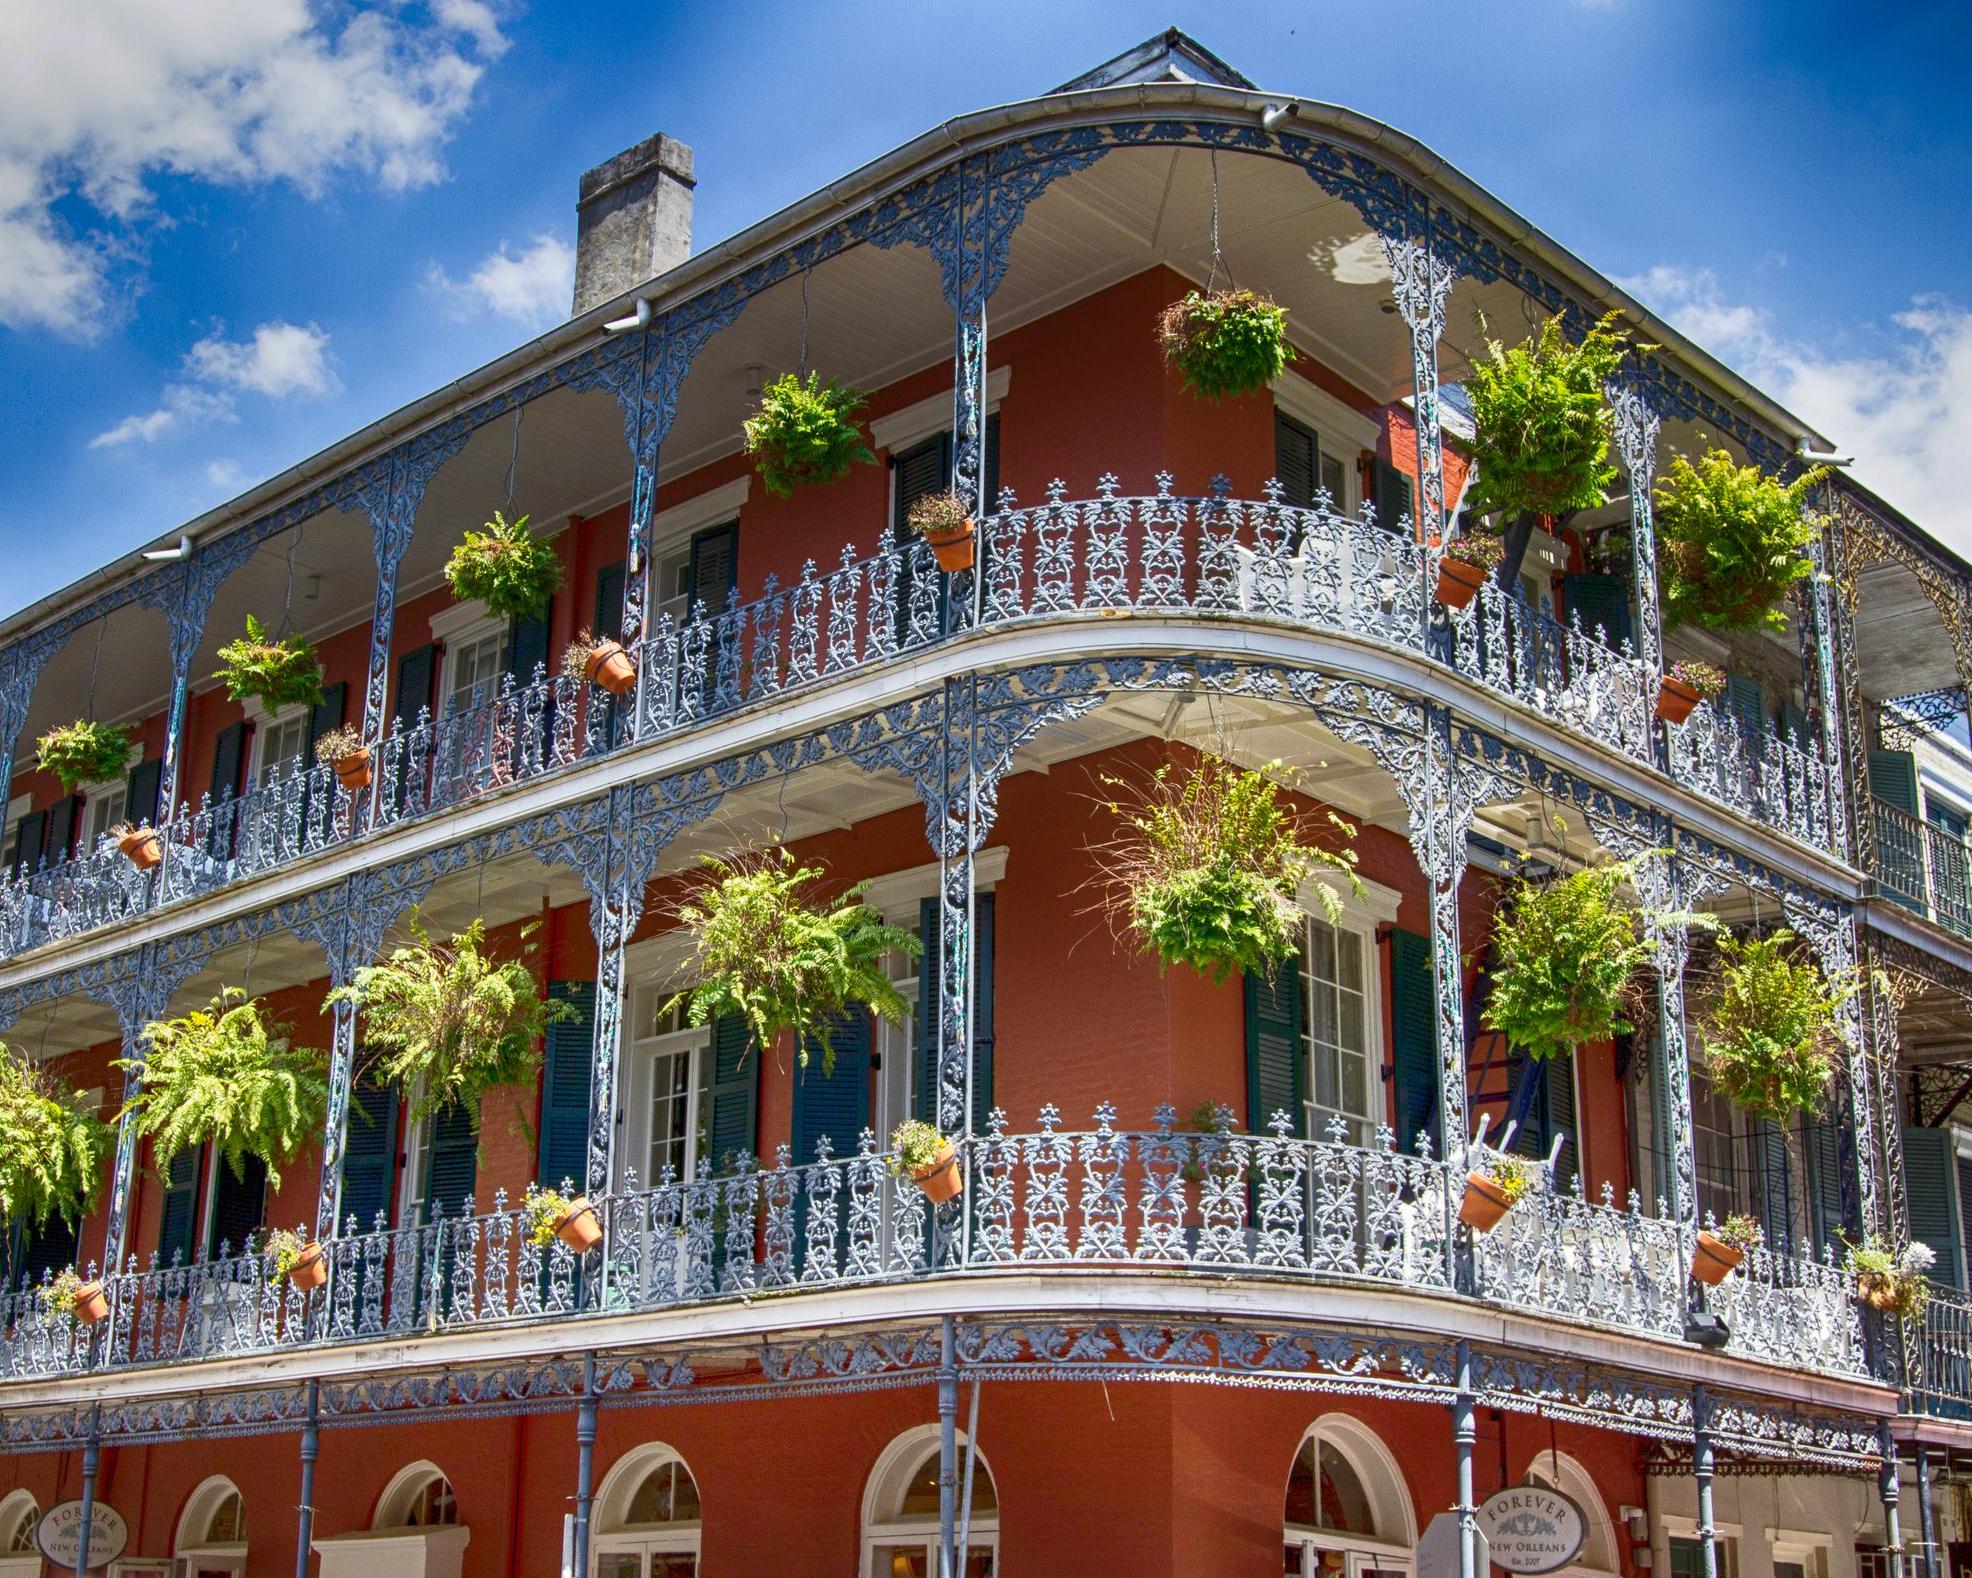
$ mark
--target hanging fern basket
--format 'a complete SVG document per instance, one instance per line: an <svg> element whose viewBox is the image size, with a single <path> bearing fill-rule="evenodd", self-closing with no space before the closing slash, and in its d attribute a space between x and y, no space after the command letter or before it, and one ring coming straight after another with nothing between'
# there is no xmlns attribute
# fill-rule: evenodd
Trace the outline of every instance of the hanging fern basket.
<svg viewBox="0 0 1972 1578"><path fill-rule="evenodd" d="M509 524L498 510L480 531L467 533L453 551L445 568L446 579L457 599L482 601L492 615L509 619L533 619L543 614L563 579L563 566L552 544L531 535L526 514Z"/></svg>
<svg viewBox="0 0 1972 1578"><path fill-rule="evenodd" d="M228 697L235 702L258 699L271 712L296 704L316 706L323 700L322 669L312 645L298 635L275 640L255 616L247 615L244 635L220 648L217 655L221 665L215 677L224 684Z"/></svg>
<svg viewBox="0 0 1972 1578"><path fill-rule="evenodd" d="M128 729L84 719L48 730L37 742L37 761L40 768L53 774L72 795L84 785L103 782L122 775L130 755L131 739Z"/></svg>
<svg viewBox="0 0 1972 1578"><path fill-rule="evenodd" d="M1164 309L1157 321L1157 338L1167 364L1178 371L1187 390L1200 397L1219 401L1263 391L1287 369L1292 353L1286 336L1287 310L1251 291L1227 290L1206 294L1194 291Z"/></svg>
<svg viewBox="0 0 1972 1578"><path fill-rule="evenodd" d="M758 410L742 424L746 446L767 489L780 498L788 498L800 487L830 484L847 475L855 464L874 464L876 460L854 415L867 401L867 392L809 373L805 380L793 373L784 374L763 389Z"/></svg>

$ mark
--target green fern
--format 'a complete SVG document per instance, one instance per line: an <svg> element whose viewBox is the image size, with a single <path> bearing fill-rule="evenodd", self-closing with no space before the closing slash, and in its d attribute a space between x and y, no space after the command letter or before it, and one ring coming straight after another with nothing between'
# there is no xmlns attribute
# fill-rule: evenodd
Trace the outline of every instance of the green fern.
<svg viewBox="0 0 1972 1578"><path fill-rule="evenodd" d="M563 581L563 567L552 543L531 535L526 514L509 524L498 510L480 531L468 531L449 557L444 573L454 594L458 599L482 601L491 614L510 619L528 619L540 616Z"/></svg>
<svg viewBox="0 0 1972 1578"><path fill-rule="evenodd" d="M1602 504L1617 472L1608 457L1611 426L1603 388L1629 348L1625 338L1612 330L1613 314L1597 323L1577 345L1565 340L1557 318L1545 321L1534 336L1510 348L1489 339L1487 356L1474 363L1464 383L1476 420L1473 452L1477 472L1465 502L1471 514L1495 513L1507 521L1527 513L1557 516Z"/></svg>
<svg viewBox="0 0 1972 1578"><path fill-rule="evenodd" d="M754 457L764 485L778 497L787 498L800 486L828 484L846 475L855 463L874 464L876 459L853 416L867 401L866 392L809 373L805 381L789 372L765 387L757 412L743 423L746 451Z"/></svg>
<svg viewBox="0 0 1972 1578"><path fill-rule="evenodd" d="M1780 928L1768 936L1743 939L1721 935L1719 992L1701 1017L1699 1029L1705 1064L1715 1088L1745 1111L1781 1123L1824 1108L1835 1073L1838 1009L1860 988L1853 970L1831 983L1791 932Z"/></svg>
<svg viewBox="0 0 1972 1578"><path fill-rule="evenodd" d="M324 696L321 667L311 643L297 635L274 641L255 615L246 615L244 635L217 650L221 668L215 676L223 682L229 699L236 701L257 698L274 711L293 704L320 705Z"/></svg>
<svg viewBox="0 0 1972 1578"><path fill-rule="evenodd" d="M84 719L50 729L37 741L37 761L40 768L53 774L72 795L82 786L121 777L128 761L132 741L128 728Z"/></svg>
<svg viewBox="0 0 1972 1578"><path fill-rule="evenodd" d="M1696 466L1678 455L1655 491L1655 522L1666 628L1689 622L1708 629L1787 631L1783 601L1793 586L1813 574L1809 550L1819 532L1806 507L1807 493L1826 476L1826 468L1813 468L1784 485L1753 466L1740 466L1722 449L1701 456Z"/></svg>
<svg viewBox="0 0 1972 1578"><path fill-rule="evenodd" d="M0 1043L0 1220L37 1226L55 1215L78 1221L101 1186L104 1159L114 1145L114 1132L70 1085L33 1066L16 1051Z"/></svg>
<svg viewBox="0 0 1972 1578"><path fill-rule="evenodd" d="M1163 310L1158 319L1158 339L1167 363L1179 371L1185 387L1195 395L1215 400L1258 392L1284 373L1293 355L1286 336L1288 310L1251 291L1233 290L1203 294L1195 290Z"/></svg>

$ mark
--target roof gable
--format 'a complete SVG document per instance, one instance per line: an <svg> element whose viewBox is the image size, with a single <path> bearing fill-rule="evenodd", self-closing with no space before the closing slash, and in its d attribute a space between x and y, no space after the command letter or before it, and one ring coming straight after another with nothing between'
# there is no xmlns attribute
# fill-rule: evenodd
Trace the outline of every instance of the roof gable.
<svg viewBox="0 0 1972 1578"><path fill-rule="evenodd" d="M1055 89L1053 94L1151 82L1195 82L1245 90L1255 90L1256 84L1177 28L1168 29Z"/></svg>

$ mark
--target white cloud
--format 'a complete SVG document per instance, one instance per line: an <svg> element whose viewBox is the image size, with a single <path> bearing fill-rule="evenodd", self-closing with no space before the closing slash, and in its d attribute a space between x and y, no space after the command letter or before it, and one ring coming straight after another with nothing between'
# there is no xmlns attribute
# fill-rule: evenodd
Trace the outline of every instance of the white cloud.
<svg viewBox="0 0 1972 1578"><path fill-rule="evenodd" d="M236 494L245 488L249 480L247 473L236 460L229 458L219 458L208 462L205 471L207 479L214 489L230 494Z"/></svg>
<svg viewBox="0 0 1972 1578"><path fill-rule="evenodd" d="M1972 449L1972 309L1939 295L1916 296L1874 345L1864 349L1837 348L1791 338L1780 331L1765 310L1727 299L1712 271L1661 265L1621 283L1675 326L1735 367L1833 441L1839 452L1856 456L1855 476L1925 528L1963 551L1972 551L1972 497L1963 486L1963 456Z"/></svg>
<svg viewBox="0 0 1972 1578"><path fill-rule="evenodd" d="M149 444L180 432L218 422L238 421L232 395L187 384L173 383L163 389L158 407L147 413L130 415L90 440L90 449L119 447L135 442Z"/></svg>
<svg viewBox="0 0 1972 1578"><path fill-rule="evenodd" d="M278 398L292 393L319 396L336 393L341 385L327 364L328 335L313 324L303 326L282 322L259 325L249 342L226 342L217 333L196 343L186 357L187 368L199 379Z"/></svg>
<svg viewBox="0 0 1972 1578"><path fill-rule="evenodd" d="M151 179L165 174L243 186L286 181L312 196L338 177L360 177L392 190L428 184L442 177L441 148L467 109L486 62L506 47L497 23L506 0L431 0L427 22L391 3L332 5L323 0L94 0L68 5L19 0L0 9L0 326L50 329L79 337L98 335L115 298L113 271L152 209ZM80 232L56 207L75 198L93 210L101 228Z"/></svg>
<svg viewBox="0 0 1972 1578"><path fill-rule="evenodd" d="M543 233L524 251L513 255L505 242L480 262L464 281L455 281L434 263L427 272L427 286L449 297L452 315L464 318L484 311L530 325L556 322L569 316L574 283L575 251L554 235Z"/></svg>

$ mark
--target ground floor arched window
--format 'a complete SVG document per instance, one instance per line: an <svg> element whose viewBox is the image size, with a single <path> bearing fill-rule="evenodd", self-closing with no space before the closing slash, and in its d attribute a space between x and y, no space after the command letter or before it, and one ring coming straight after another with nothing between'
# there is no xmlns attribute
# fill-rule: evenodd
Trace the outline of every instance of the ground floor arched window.
<svg viewBox="0 0 1972 1578"><path fill-rule="evenodd" d="M1586 1468L1570 1455L1551 1450L1538 1453L1527 1469L1526 1482L1541 1484L1570 1498L1582 1509L1585 1526L1584 1544L1572 1563L1557 1570L1558 1578L1604 1578L1619 1571L1618 1544L1615 1528L1599 1490Z"/></svg>
<svg viewBox="0 0 1972 1578"><path fill-rule="evenodd" d="M1333 1413L1317 1420L1300 1442L1291 1465L1285 1499L1282 1572L1288 1578L1411 1578L1416 1530L1409 1497L1396 1462L1376 1434L1351 1416Z"/></svg>
<svg viewBox="0 0 1972 1578"><path fill-rule="evenodd" d="M928 1425L899 1436L885 1449L872 1471L864 1496L862 1578L937 1578L940 1537L939 1426ZM996 1488L983 1453L974 1461L966 1558L962 1570L964 1578L992 1578L996 1574L1000 1524ZM959 1438L960 1494L963 1499L967 1444L962 1431Z"/></svg>
<svg viewBox="0 0 1972 1578"><path fill-rule="evenodd" d="M203 1482L188 1501L179 1522L174 1548L181 1578L234 1578L247 1572L248 1533L243 1501L238 1488L225 1476L215 1476Z"/></svg>
<svg viewBox="0 0 1972 1578"><path fill-rule="evenodd" d="M41 1510L33 1494L25 1489L17 1489L0 1499L0 1578L40 1578L42 1567L36 1539Z"/></svg>
<svg viewBox="0 0 1972 1578"><path fill-rule="evenodd" d="M591 1541L591 1578L697 1578L702 1514L696 1483L682 1457L671 1447L653 1442L627 1453L607 1474L597 1498Z"/></svg>

